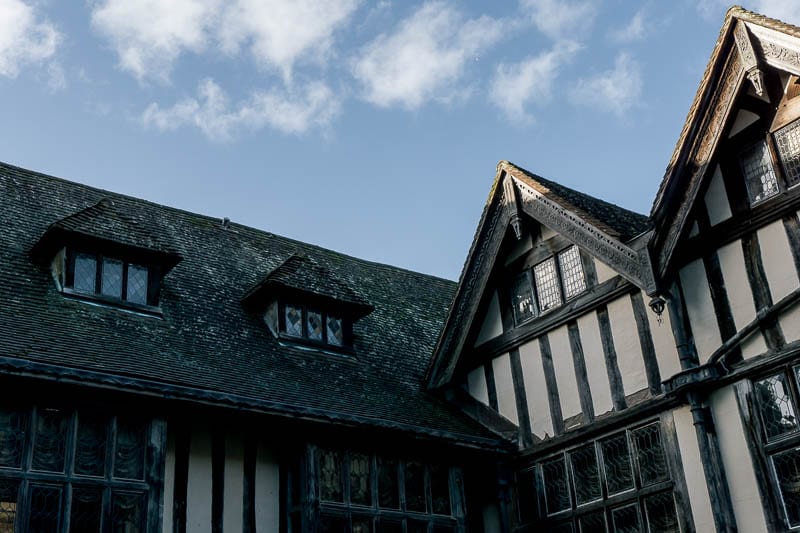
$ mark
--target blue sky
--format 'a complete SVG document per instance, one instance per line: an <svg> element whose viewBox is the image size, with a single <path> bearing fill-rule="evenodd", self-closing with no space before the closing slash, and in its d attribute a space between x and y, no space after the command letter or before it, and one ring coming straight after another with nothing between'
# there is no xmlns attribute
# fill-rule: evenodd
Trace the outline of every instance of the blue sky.
<svg viewBox="0 0 800 533"><path fill-rule="evenodd" d="M500 2L321 0L95 0L80 3L51 0L0 0L0 160L65 178L237 222L369 259L454 279L460 272L499 160L506 159L546 177L642 213L647 213L728 7L720 1L526 0ZM753 0L744 7L800 24L800 3L795 0Z"/></svg>

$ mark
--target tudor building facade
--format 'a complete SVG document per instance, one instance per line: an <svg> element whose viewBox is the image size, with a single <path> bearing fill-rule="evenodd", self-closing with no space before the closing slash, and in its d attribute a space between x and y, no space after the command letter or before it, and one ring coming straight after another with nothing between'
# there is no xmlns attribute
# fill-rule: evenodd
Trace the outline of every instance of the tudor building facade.
<svg viewBox="0 0 800 533"><path fill-rule="evenodd" d="M638 215L501 161L459 284L369 262L256 230L0 164L0 391L0 533L81 531L428 533L451 532L774 532L800 529L800 217L800 29L734 7L730 9L649 216Z"/></svg>

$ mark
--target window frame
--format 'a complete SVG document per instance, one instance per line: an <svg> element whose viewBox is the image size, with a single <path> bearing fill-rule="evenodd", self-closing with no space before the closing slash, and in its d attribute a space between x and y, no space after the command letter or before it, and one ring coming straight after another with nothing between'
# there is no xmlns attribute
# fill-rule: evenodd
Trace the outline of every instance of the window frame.
<svg viewBox="0 0 800 533"><path fill-rule="evenodd" d="M352 324L345 314L324 308L325 306L299 302L295 299L281 299L275 301L278 311L277 335L280 339L296 343L305 344L316 347L343 352L352 352ZM287 333L286 322L286 306L295 307L301 309L301 335L297 336ZM310 338L308 332L308 312L319 314L322 320L322 335L320 340ZM328 336L328 317L339 318L342 329L342 344L330 343ZM265 307L265 312L270 306Z"/></svg>
<svg viewBox="0 0 800 533"><path fill-rule="evenodd" d="M82 248L68 247L57 257L60 288L63 294L80 299L85 299L105 303L110 305L148 312L160 313L159 300L160 284L160 269L157 265L144 261L138 261L119 254L107 254ZM78 255L85 255L93 257L95 262L94 292L74 288L75 263ZM102 289L104 260L118 261L122 263L120 297L103 294ZM147 276L145 287L146 294L144 303L128 300L128 293L129 271L132 266L146 270Z"/></svg>
<svg viewBox="0 0 800 533"><path fill-rule="evenodd" d="M585 259L583 251L576 244L570 244L539 260L534 264L513 275L507 289L509 303L512 308L512 319L515 326L519 326L566 305L567 303L580 297L591 289L589 278L584 263ZM556 280L556 286L560 302L543 310L535 272L536 268L548 261L552 261ZM569 253L573 249L577 251L581 276L584 285L584 289L568 297L567 292L561 258L563 254ZM531 293L533 314L519 321L516 310L517 294L515 290L518 286L516 282L525 275L528 282L527 288Z"/></svg>
<svg viewBox="0 0 800 533"><path fill-rule="evenodd" d="M640 524L646 530L649 518L646 503L669 493L673 502L674 516L680 532L691 531L691 525L682 509L683 496L680 492L683 488L680 469L675 463L669 431L673 431L662 417L611 431L538 458L536 462L517 473L518 518L520 523L555 531L580 531L580 520L601 514L607 531L613 531L614 511L635 504ZM646 484L643 480L640 464L640 452L634 439L634 434L651 427L658 428L666 475L666 479ZM609 491L609 481L602 444L621 435L625 436L632 487L616 491ZM578 503L573 453L592 445L597 468L597 477L600 489L600 497ZM566 488L568 504L564 509L548 511L546 495L548 493L543 465L560 461L566 474ZM532 502L525 504L532 497Z"/></svg>
<svg viewBox="0 0 800 533"><path fill-rule="evenodd" d="M56 533L66 533L76 508L73 505L75 490L90 490L100 492L95 511L104 531L112 527L115 495L134 495L140 499L138 526L140 531L153 531L161 526L158 513L153 513L162 497L164 486L159 474L164 465L164 421L141 416L136 413L111 413L88 408L58 407L53 409L46 404L4 404L1 409L6 412L18 412L23 414L22 442L17 464L0 466L0 484L9 486L16 494L13 524L16 531L26 531L35 511L32 507L32 492L35 487L49 487L58 491L59 499L58 510L47 512L56 523ZM33 467L38 419L43 411L57 411L64 422L60 455L61 471ZM94 421L102 421L100 435L104 435L101 462L103 473L78 473L79 429L84 418ZM133 421L141 431L139 477L120 476L115 463L121 421Z"/></svg>

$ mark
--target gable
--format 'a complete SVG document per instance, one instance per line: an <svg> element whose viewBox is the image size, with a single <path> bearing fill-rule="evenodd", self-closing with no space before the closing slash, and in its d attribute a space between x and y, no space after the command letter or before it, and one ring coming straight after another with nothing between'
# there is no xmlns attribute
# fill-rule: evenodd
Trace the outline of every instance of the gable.
<svg viewBox="0 0 800 533"><path fill-rule="evenodd" d="M499 335L514 318L507 307L511 277L535 265L527 263L566 261L568 257L560 255L566 249L576 245L583 252L571 258L595 258L629 281L641 287L651 285L646 256L640 246L635 249L629 246L632 237L645 231L648 226L646 217L596 199L532 174L504 160L499 165L494 183L460 280L457 294L428 370L428 386L438 387L450 382L464 352Z"/></svg>

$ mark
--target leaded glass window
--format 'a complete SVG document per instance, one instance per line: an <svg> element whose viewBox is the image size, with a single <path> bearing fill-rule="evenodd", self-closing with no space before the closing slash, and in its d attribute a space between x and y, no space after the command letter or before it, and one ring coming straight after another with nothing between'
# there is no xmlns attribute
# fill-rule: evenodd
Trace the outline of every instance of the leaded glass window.
<svg viewBox="0 0 800 533"><path fill-rule="evenodd" d="M79 412L72 410L35 407L24 409L0 408L0 457L8 458L0 464L0 533L18 531L56 533L66 533L65 525L69 520L71 533L95 533L99 531L124 532L144 531L148 497L151 490L150 481L145 480L148 423L140 422L132 423L116 417ZM18 442L27 443L29 461L20 462L16 459Z"/></svg>
<svg viewBox="0 0 800 533"><path fill-rule="evenodd" d="M104 256L90 253L70 251L66 255L67 266L62 281L65 292L98 297L104 301L119 301L139 306L154 305L157 298L150 279L151 272L148 267L128 262L118 258Z"/></svg>
<svg viewBox="0 0 800 533"><path fill-rule="evenodd" d="M391 458L378 458L378 487L379 507L391 509L399 509L398 461Z"/></svg>
<svg viewBox="0 0 800 533"><path fill-rule="evenodd" d="M343 330L342 319L334 316L326 316L327 338L328 343L335 346L343 346L344 342L344 334Z"/></svg>
<svg viewBox="0 0 800 533"><path fill-rule="evenodd" d="M800 448L795 448L773 455L772 461L787 518L791 527L795 527L800 525Z"/></svg>
<svg viewBox="0 0 800 533"><path fill-rule="evenodd" d="M112 258L103 258L102 262L101 287L101 295L122 299L123 277L123 262Z"/></svg>
<svg viewBox="0 0 800 533"><path fill-rule="evenodd" d="M556 270L555 258L552 257L534 266L534 275L539 306L542 312L546 311L554 307L561 305L562 301L558 277Z"/></svg>
<svg viewBox="0 0 800 533"><path fill-rule="evenodd" d="M572 246L558 254L559 263L564 291L564 298L569 299L585 291L587 287L581 258L579 250L576 246Z"/></svg>
<svg viewBox="0 0 800 533"><path fill-rule="evenodd" d="M405 488L406 494L406 509L416 511L425 512L426 508L425 495L424 470L421 464L413 462L409 462L406 466Z"/></svg>
<svg viewBox="0 0 800 533"><path fill-rule="evenodd" d="M800 180L800 121L795 121L775 132L774 136L776 143L778 152L782 163L787 184L790 187L796 185Z"/></svg>
<svg viewBox="0 0 800 533"><path fill-rule="evenodd" d="M757 203L775 195L779 192L777 177L774 170L766 141L761 141L744 152L741 157L741 163L749 196L752 203Z"/></svg>
<svg viewBox="0 0 800 533"><path fill-rule="evenodd" d="M97 259L95 255L79 253L75 256L74 263L74 277L73 286L74 290L86 293L95 293L97 269Z"/></svg>
<svg viewBox="0 0 800 533"><path fill-rule="evenodd" d="M291 305L285 305L285 327L284 331L287 335L295 337L303 337L302 312L302 308Z"/></svg>
<svg viewBox="0 0 800 533"><path fill-rule="evenodd" d="M760 415L768 441L797 430L797 421L787 379L784 374L778 374L755 382L754 388Z"/></svg>
<svg viewBox="0 0 800 533"><path fill-rule="evenodd" d="M536 316L532 281L529 270L515 276L511 289L512 306L515 324L520 324Z"/></svg>
<svg viewBox="0 0 800 533"><path fill-rule="evenodd" d="M517 474L518 496L521 523L533 524L533 530L550 531L599 532L680 533L678 509L675 499L675 485L670 475L659 421L625 430L588 442L544 460L530 470ZM531 513L521 512L530 507L544 509L545 515L537 524Z"/></svg>
<svg viewBox="0 0 800 533"><path fill-rule="evenodd" d="M429 468L433 513L447 515L451 515L450 492L449 473L448 469L438 465L433 465Z"/></svg>
<svg viewBox="0 0 800 533"><path fill-rule="evenodd" d="M338 452L326 450L321 450L318 455L319 480L320 490L320 498L324 501L330 501L339 502L343 501L341 457Z"/></svg>
<svg viewBox="0 0 800 533"><path fill-rule="evenodd" d="M312 340L319 341L323 341L323 322L321 313L310 311L307 314L307 324L308 338Z"/></svg>
<svg viewBox="0 0 800 533"><path fill-rule="evenodd" d="M370 457L364 454L358 454L354 453L350 455L350 500L352 504L367 505L371 505L371 462Z"/></svg>
<svg viewBox="0 0 800 533"><path fill-rule="evenodd" d="M128 265L127 292L126 301L138 304L146 304L148 299L148 268L133 264Z"/></svg>

